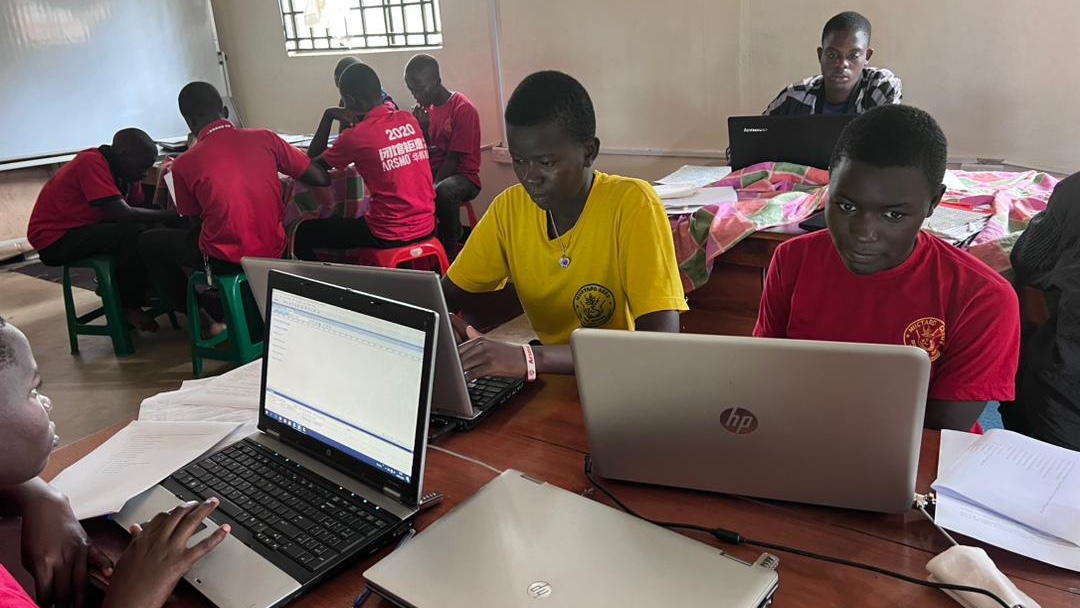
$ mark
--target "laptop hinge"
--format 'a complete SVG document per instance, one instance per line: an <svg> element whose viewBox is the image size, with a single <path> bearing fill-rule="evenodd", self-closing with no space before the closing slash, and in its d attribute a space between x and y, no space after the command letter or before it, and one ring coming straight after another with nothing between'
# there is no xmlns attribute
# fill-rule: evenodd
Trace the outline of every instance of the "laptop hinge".
<svg viewBox="0 0 1080 608"><path fill-rule="evenodd" d="M384 494L394 499L395 500L400 502L402 498L401 493L394 490L388 487L384 487L382 490Z"/></svg>
<svg viewBox="0 0 1080 608"><path fill-rule="evenodd" d="M280 434L278 431L271 429L266 429L264 432L269 435L275 439L280 439Z"/></svg>

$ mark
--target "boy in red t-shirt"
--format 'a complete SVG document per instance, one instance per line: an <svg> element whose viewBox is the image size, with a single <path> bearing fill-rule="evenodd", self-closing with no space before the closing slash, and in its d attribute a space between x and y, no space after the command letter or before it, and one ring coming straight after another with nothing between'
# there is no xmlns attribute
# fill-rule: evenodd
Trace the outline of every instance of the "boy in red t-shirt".
<svg viewBox="0 0 1080 608"><path fill-rule="evenodd" d="M42 262L49 266L60 266L97 255L114 256L120 298L128 322L140 330L155 330L158 324L141 309L146 293L146 270L136 251L137 237L152 223L176 221L174 212L140 207L144 202L141 180L157 159L157 147L148 135L139 129L129 128L116 132L111 144L81 151L42 187L32 211L27 232L29 242L38 252Z"/></svg>
<svg viewBox="0 0 1080 608"><path fill-rule="evenodd" d="M0 606L7 608L32 608L37 605L64 608L84 605L88 592L88 570L111 579L102 608L155 608L163 605L180 578L200 559L220 543L230 531L226 525L190 548L187 544L202 522L218 505L217 499L185 505L154 517L146 526L132 526L133 540L116 564L89 542L66 497L39 477L58 441L53 423L49 419L51 400L39 392L41 377L26 336L0 318L0 417L5 423L5 440L0 443L0 516L21 517L21 551L25 568L34 579L37 604L0 565Z"/></svg>
<svg viewBox="0 0 1080 608"><path fill-rule="evenodd" d="M338 83L345 106L326 109L308 152L315 160L312 164L326 168L345 168L352 163L362 178L371 198L366 215L360 218L333 218L309 220L301 223L294 234L294 254L301 259L318 260L314 249L383 248L395 247L429 238L435 231L435 196L423 136L416 120L409 112L391 109L382 102L381 83L370 66L358 63L347 68ZM328 150L327 143L334 121L354 124L343 132Z"/></svg>
<svg viewBox="0 0 1080 608"><path fill-rule="evenodd" d="M244 256L279 257L285 252L286 240L283 224L284 205L279 172L311 185L324 186L330 183L328 173L269 129L237 129L228 120L228 111L215 87L207 82L193 82L183 87L178 99L180 110L196 139L192 148L180 156L172 165L173 194L179 214L195 219L194 228L149 230L140 237L139 248L155 278L165 289L174 306L181 312L186 311L187 269L208 269L219 274L242 273L240 262ZM211 328L212 335L225 329L219 325Z"/></svg>
<svg viewBox="0 0 1080 608"><path fill-rule="evenodd" d="M1016 295L1008 282L975 257L920 230L924 220L932 214L946 189L942 184L946 163L946 137L928 113L909 106L893 105L871 110L852 121L843 132L833 154L826 212L827 230L795 238L778 247L769 268L754 335L764 337L911 345L926 349L932 363L925 422L927 428L970 430L989 400L1012 400L1019 353L1019 311ZM846 370L826 370L842 383Z"/></svg>
<svg viewBox="0 0 1080 608"><path fill-rule="evenodd" d="M481 186L479 176L481 139L479 115L475 107L463 93L449 91L442 83L437 61L429 55L421 54L413 57L407 65L404 78L407 86L417 102L412 111L423 129L428 146L435 187L439 238L451 259L456 255L458 242L461 236L460 205L478 196Z"/></svg>

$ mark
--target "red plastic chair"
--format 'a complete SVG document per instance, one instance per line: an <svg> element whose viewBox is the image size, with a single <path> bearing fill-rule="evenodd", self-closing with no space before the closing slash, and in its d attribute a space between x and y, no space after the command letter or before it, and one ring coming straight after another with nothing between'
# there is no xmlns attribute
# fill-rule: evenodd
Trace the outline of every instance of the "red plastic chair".
<svg viewBox="0 0 1080 608"><path fill-rule="evenodd" d="M465 207L469 223L469 226L474 228L477 224L478 220L475 211L472 200L468 200L461 203L461 207Z"/></svg>
<svg viewBox="0 0 1080 608"><path fill-rule="evenodd" d="M446 253L442 245L437 238L433 237L426 240L399 247L383 249L365 248L355 250L359 263L363 265L376 266L387 268L398 268L406 264L415 269L424 269L435 270L443 275L448 271L449 261Z"/></svg>

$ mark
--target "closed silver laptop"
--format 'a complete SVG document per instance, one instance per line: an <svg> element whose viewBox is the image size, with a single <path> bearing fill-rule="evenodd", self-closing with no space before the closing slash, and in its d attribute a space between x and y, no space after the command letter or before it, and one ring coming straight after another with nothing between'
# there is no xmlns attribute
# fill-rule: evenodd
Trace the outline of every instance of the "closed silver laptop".
<svg viewBox="0 0 1080 608"><path fill-rule="evenodd" d="M917 347L902 346L585 329L576 331L571 338L581 404L596 471L607 478L880 512L902 512L912 505L930 369L929 355Z"/></svg>
<svg viewBox="0 0 1080 608"><path fill-rule="evenodd" d="M363 574L372 590L400 606L412 608L519 608L542 606L552 608L663 606L726 608L754 608L767 605L779 582L775 570L745 563L725 555L721 550L509 469L463 503L419 534L412 542L390 554Z"/></svg>

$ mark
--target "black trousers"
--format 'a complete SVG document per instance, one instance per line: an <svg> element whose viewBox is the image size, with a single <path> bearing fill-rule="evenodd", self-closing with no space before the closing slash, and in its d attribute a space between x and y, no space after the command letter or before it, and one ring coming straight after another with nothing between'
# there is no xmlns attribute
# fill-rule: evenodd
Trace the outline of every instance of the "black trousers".
<svg viewBox="0 0 1080 608"><path fill-rule="evenodd" d="M386 249L406 245L414 241L390 241L373 235L366 221L362 218L337 218L315 219L302 222L295 232L293 250L296 257L302 260L319 261L314 249L341 249L364 248Z"/></svg>
<svg viewBox="0 0 1080 608"><path fill-rule="evenodd" d="M138 250L155 281L159 284L174 310L186 314L187 288L189 271L202 271L204 267L204 257L198 246L199 228L164 228L145 230L138 239ZM209 261L211 272L221 274L237 274L242 272L242 266L210 256Z"/></svg>
<svg viewBox="0 0 1080 608"><path fill-rule="evenodd" d="M116 279L122 306L129 309L138 308L144 304L148 283L147 270L140 257L137 246L140 235L147 230L147 225L135 223L100 223L68 230L59 240L38 252L42 262L49 266L60 266L96 255L113 255L115 260Z"/></svg>
<svg viewBox="0 0 1080 608"><path fill-rule="evenodd" d="M480 188L461 175L453 175L435 183L436 199L436 214L438 222L438 237L450 259L456 257L457 247L461 234L460 206L465 202L473 199L480 193Z"/></svg>

